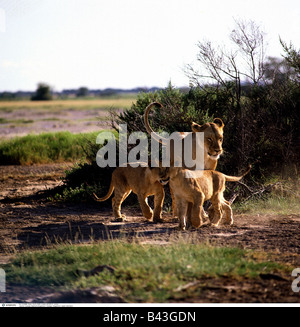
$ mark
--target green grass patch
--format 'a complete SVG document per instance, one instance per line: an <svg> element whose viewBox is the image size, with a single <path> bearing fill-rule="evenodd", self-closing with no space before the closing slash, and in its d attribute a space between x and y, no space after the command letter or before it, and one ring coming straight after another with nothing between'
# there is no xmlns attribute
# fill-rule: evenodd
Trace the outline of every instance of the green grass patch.
<svg viewBox="0 0 300 327"><path fill-rule="evenodd" d="M258 214L274 214L274 212L279 215L293 215L291 214L299 215L300 211L300 199L293 197L287 197L277 196L273 194L268 197L261 199L252 199L245 202L238 203L238 202L234 205L234 209L236 213Z"/></svg>
<svg viewBox="0 0 300 327"><path fill-rule="evenodd" d="M233 207L236 212L254 214L275 214L273 213L284 215L293 215L291 214L299 215L300 211L300 181L299 177L293 177L293 179L289 178L285 180L281 179L277 176L273 176L269 183L264 186L270 192L266 192L259 195L259 197L254 197L244 202L236 202Z"/></svg>
<svg viewBox="0 0 300 327"><path fill-rule="evenodd" d="M89 142L95 144L97 136L99 132L77 134L73 134L69 132L57 132L55 133L44 133L36 135L28 135L24 137L17 137L13 139L2 141L0 144L0 164L5 165L13 164L20 165L26 165L57 162L72 161L80 159L84 159L86 155L84 149Z"/></svg>
<svg viewBox="0 0 300 327"><path fill-rule="evenodd" d="M51 249L40 251L28 251L20 254L9 264L4 266L6 273L7 282L28 285L62 287L68 289L94 287L105 285L112 285L125 300L131 302L164 302L174 294L176 288L201 279L201 277L211 276L216 278L226 276L237 278L243 277L254 278L260 274L287 269L286 267L268 260L266 257L258 259L251 251L246 251L238 248L224 247L218 247L179 240L163 246L145 244L129 243L119 240L111 240L106 242L101 242L88 245L58 245ZM79 274L78 269L91 270L99 265L109 265L115 268L114 274L105 270L97 275L86 277Z"/></svg>

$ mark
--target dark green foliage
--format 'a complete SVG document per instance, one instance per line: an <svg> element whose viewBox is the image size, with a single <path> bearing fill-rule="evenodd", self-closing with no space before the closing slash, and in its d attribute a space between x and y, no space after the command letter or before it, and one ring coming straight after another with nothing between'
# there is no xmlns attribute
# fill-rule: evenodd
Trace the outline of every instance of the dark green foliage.
<svg viewBox="0 0 300 327"><path fill-rule="evenodd" d="M250 162L253 166L250 175L246 176L245 181L253 185L263 182L274 174L289 175L297 173L300 160L300 132L299 128L300 98L300 88L298 84L288 79L285 83L262 85L247 85L242 88L242 95L239 108L236 104L227 89L208 87L203 89L197 88L192 88L187 92L183 92L170 86L163 91L152 93L140 93L131 108L121 113L114 113L113 122L117 131L117 124L127 124L128 134L135 131L141 131L146 132L143 115L146 107L153 101L159 101L164 108L154 108L149 118L152 128L156 131L166 131L170 133L177 131L191 131L191 123L194 121L200 124L212 121L214 117L220 117L224 122L224 153L218 163L218 170L228 174L237 174L244 170ZM95 161L99 146L90 141L85 144L85 154L91 163L82 165L66 176L65 182L71 191L71 195L76 195L75 200L80 199L80 194L87 191L89 197L96 190L100 197L105 195L109 185L113 168L99 168ZM166 207L170 206L170 199L167 193ZM236 184L228 184L229 188L236 188ZM66 197L72 199L69 192Z"/></svg>
<svg viewBox="0 0 300 327"><path fill-rule="evenodd" d="M52 100L52 92L50 86L44 83L39 83L38 86L36 93L31 97L31 100L34 101L41 101Z"/></svg>
<svg viewBox="0 0 300 327"><path fill-rule="evenodd" d="M96 193L100 196L104 196L107 192L109 188L112 173L114 169L109 167L105 168L99 168L95 161L91 163L85 163L79 164L75 166L70 170L66 171L66 175L64 179L64 183L65 187L59 189L55 197L56 200L60 200L74 202L89 202L93 201L93 193ZM105 206L110 201L111 203L111 199L106 201Z"/></svg>
<svg viewBox="0 0 300 327"><path fill-rule="evenodd" d="M200 97L197 95L198 89L192 89L187 93L181 91L169 85L166 89L153 93L141 93L138 95L136 103L128 110L120 114L115 113L113 118L115 123L120 124L127 124L128 133L135 131L141 131L146 133L144 122L144 112L146 107L152 102L157 101L163 105L163 109L159 108L153 108L150 120L150 124L155 131L165 131L169 133L176 131L191 131L191 125L193 121L197 122L201 124L211 120L213 116L209 116L207 109L202 107L202 103L200 101Z"/></svg>
<svg viewBox="0 0 300 327"><path fill-rule="evenodd" d="M187 92L183 92L170 86L165 90L154 93L143 93L139 94L137 101L130 109L114 117L114 121L119 124L127 124L129 133L133 131L145 131L143 116L145 108L153 101L159 101L164 107L154 109L149 120L152 127L155 131L166 131L170 133L177 131L191 131L191 123L194 121L200 124L211 121L217 116L224 121L224 153L219 161L218 169L231 174L240 172L250 163L254 164L251 176L259 180L275 173L283 174L288 166L297 169L297 165L300 161L300 85L294 81L287 79L284 83L277 83L261 85L244 85L241 90L241 102L237 105L232 96L233 92L228 92L228 88L216 88L212 87L200 88L192 88Z"/></svg>

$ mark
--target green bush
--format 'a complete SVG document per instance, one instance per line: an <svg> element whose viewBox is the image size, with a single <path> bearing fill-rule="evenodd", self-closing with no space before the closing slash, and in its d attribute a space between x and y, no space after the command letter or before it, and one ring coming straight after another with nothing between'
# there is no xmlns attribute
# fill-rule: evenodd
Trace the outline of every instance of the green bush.
<svg viewBox="0 0 300 327"><path fill-rule="evenodd" d="M202 104L197 95L198 90L192 89L186 93L169 85L166 89L152 93L143 93L138 94L136 103L133 104L131 108L121 113L113 112L113 122L115 127L118 124L127 124L127 128L129 133L136 131L141 131L147 133L144 124L144 112L146 107L152 102L156 101L162 104L164 108L153 108L153 112L151 115L150 123L155 131L165 131L169 133L176 131L191 131L191 126L192 122L196 122L202 124L213 119L213 115L209 115L209 111L207 107L203 108Z"/></svg>
<svg viewBox="0 0 300 327"><path fill-rule="evenodd" d="M34 164L58 162L79 160L80 159L85 159L87 155L85 148L89 143L95 143L97 132L84 134L73 134L69 132L58 132L56 133L44 133L36 135L29 135L22 137L17 137L13 139L7 140L0 143L0 165L7 165L13 164L18 165L29 165Z"/></svg>

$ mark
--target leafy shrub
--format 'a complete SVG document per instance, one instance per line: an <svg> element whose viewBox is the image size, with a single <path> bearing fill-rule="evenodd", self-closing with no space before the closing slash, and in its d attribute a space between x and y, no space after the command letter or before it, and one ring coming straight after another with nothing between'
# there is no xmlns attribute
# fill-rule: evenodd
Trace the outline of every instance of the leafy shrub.
<svg viewBox="0 0 300 327"><path fill-rule="evenodd" d="M191 131L191 125L193 121L202 124L212 119L208 112L208 108L203 108L197 99L197 94L198 90L191 89L186 93L169 85L166 89L152 93L143 93L138 94L136 103L133 104L131 108L121 113L112 113L113 117L112 116L113 127L118 131L117 124L127 124L128 133L135 131L141 131L146 133L144 122L144 112L146 107L152 102L157 101L163 105L163 109L159 108L153 109L152 117L150 123L155 131L165 131L169 133L176 131Z"/></svg>
<svg viewBox="0 0 300 327"><path fill-rule="evenodd" d="M87 153L85 150L86 144L94 143L96 138L97 133L77 134L73 134L69 132L58 132L54 133L42 133L38 135L29 135L22 137L17 137L13 139L4 141L0 143L0 164L5 165L13 164L18 165L25 165L56 162L72 161L86 158Z"/></svg>

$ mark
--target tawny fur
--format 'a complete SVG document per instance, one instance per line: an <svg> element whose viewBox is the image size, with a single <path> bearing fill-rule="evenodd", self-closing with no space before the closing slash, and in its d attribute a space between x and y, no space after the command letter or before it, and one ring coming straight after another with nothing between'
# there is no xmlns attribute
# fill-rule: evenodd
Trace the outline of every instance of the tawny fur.
<svg viewBox="0 0 300 327"><path fill-rule="evenodd" d="M179 224L179 228L184 230L189 222L193 227L198 228L203 224L203 217L205 216L203 208L204 201L209 200L211 201L213 210L209 210L213 216L210 219L212 224L217 227L220 222L222 217L222 212L224 212L226 217L225 223L231 225L233 222L233 217L231 208L229 202L225 200L223 195L226 181L238 181L244 177L250 170L252 166L249 166L246 172L240 176L228 176L219 172L212 170L193 171L179 168L170 168L169 172L170 180L170 186L173 190L178 210Z"/></svg>
<svg viewBox="0 0 300 327"><path fill-rule="evenodd" d="M96 201L104 201L108 199L114 191L114 196L112 199L113 214L116 220L125 220L126 216L121 213L121 207L122 203L128 196L131 192L136 193L144 216L150 221L158 222L161 221L162 208L165 195L165 193L162 185L166 184L168 181L168 177L166 177L166 168L133 167L129 166L127 167L117 167L112 174L111 182L108 193L103 197L99 198L95 193L94 197ZM154 210L151 209L147 202L147 197L154 194Z"/></svg>
<svg viewBox="0 0 300 327"><path fill-rule="evenodd" d="M223 139L223 130L224 126L223 121L219 118L215 118L213 122L202 125L193 122L191 126L192 134L192 158L196 158L196 146L195 139L196 141L195 133L202 132L204 133L204 170L216 170L218 160L223 151L222 147ZM176 160L174 152L174 142L169 142L165 139L161 138L158 134L154 132L149 123L149 113L152 107L155 106L163 107L160 103L154 102L146 107L144 118L144 122L147 132L157 141L163 145L167 146L166 153L169 153L170 159L170 166L173 167ZM170 183L170 190L172 198L173 215L176 215L177 210L176 207L176 203L174 197L174 191ZM185 167L184 165L185 161L182 157L182 167L185 168L191 169L191 167ZM179 138L183 139L185 137L184 133L179 133ZM182 154L184 154L184 142L180 142L182 143Z"/></svg>

